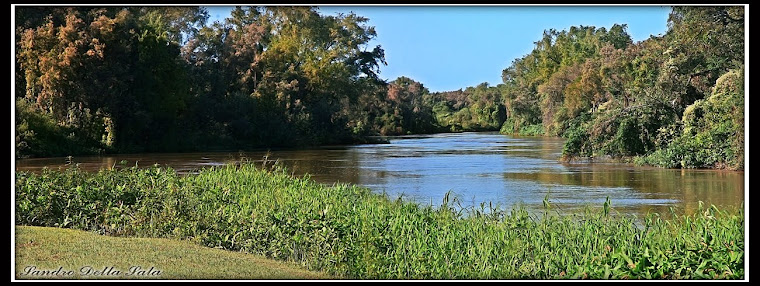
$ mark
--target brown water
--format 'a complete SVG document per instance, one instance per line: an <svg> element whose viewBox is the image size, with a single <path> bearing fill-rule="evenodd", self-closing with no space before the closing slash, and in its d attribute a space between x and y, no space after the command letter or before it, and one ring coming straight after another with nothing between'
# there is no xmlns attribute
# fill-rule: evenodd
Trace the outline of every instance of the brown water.
<svg viewBox="0 0 760 286"><path fill-rule="evenodd" d="M609 195L614 211L642 216L649 212L657 212L667 215L670 206L680 212L693 213L700 201L722 207L740 207L744 199L744 172L705 170L683 170L637 167L628 164L606 163L581 163L565 164L557 162L562 150L563 138L519 137L488 133L461 133L391 137L388 144L323 147L315 149L275 151L269 152L268 161L277 161L299 176L309 173L311 178L319 182L329 184L340 182L363 185L379 193L386 193L393 198L400 196L424 204L440 205L446 193L452 191L464 207L475 206L489 202L507 209L517 205L523 205L530 210L539 210L547 193L554 208L561 211L573 211L587 205L601 206ZM47 158L16 160L16 170L38 171L45 167L53 169L64 167L71 162L86 170L117 167L123 160L129 166L167 165L182 173L193 172L200 168L238 161L242 156L260 162L267 152L217 152L150 154L129 154L95 157Z"/></svg>

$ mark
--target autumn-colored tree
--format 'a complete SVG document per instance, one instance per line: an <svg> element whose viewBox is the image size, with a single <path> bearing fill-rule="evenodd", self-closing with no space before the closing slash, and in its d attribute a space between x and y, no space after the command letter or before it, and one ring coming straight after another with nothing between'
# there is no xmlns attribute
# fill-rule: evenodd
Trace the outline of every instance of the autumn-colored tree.
<svg viewBox="0 0 760 286"><path fill-rule="evenodd" d="M635 44L626 33L627 25L613 25L610 29L589 27L572 27L566 31L546 30L530 54L514 61L511 66L503 71L505 104L507 108L507 119L501 131L505 133L538 133L568 137L564 152L564 158L605 156L618 157L645 156L647 163L664 166L717 167L741 168L733 154L743 154L738 145L738 139L725 134L738 134L738 124L720 128L731 132L703 131L697 135L692 131L694 124L717 126L710 121L737 122L739 117L719 119L720 115L698 120L689 120L697 111L720 106L725 111L729 103L740 104L735 100L722 101L718 104L707 104L702 100L711 94L719 76L738 69L743 61L744 37L744 7L691 7L682 6L673 8L668 21L668 32L662 36L654 36ZM703 146L692 141L706 142L707 133L712 134L710 146L729 153L720 153L732 158L730 162L717 160L707 161L687 160L682 163L673 163L674 154L683 154L683 150L673 146ZM715 157L716 153L705 154L696 157ZM730 82L740 82L739 77L732 76ZM730 113L741 109L734 107ZM691 154L701 153L691 149Z"/></svg>
<svg viewBox="0 0 760 286"><path fill-rule="evenodd" d="M583 156L639 157L642 162L661 166L743 168L743 116L741 104L744 52L744 7L674 7L669 17L667 34L633 43L624 23L608 27L576 26L560 31L548 28L534 44L534 49L502 71L503 83L492 87L486 83L449 92L429 92L422 83L403 76L388 83L379 77L379 66L386 63L381 46L368 47L377 34L366 18L353 14L322 15L316 7L235 7L227 19L207 24L208 13L201 7L18 7L15 21L17 156L46 156L101 152L174 151L207 148L249 148L267 146L293 146L364 141L367 136L449 131L496 130L509 134L566 136L564 158Z"/></svg>

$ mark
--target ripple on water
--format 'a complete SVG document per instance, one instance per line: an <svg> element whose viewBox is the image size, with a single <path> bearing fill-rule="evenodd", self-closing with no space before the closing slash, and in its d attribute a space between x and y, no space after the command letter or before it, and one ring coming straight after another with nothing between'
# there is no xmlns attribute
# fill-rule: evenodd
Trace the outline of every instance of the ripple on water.
<svg viewBox="0 0 760 286"><path fill-rule="evenodd" d="M258 164L262 163L265 155L270 163L276 161L296 175L311 174L312 179L327 184L342 182L363 185L379 193L385 192L393 197L399 196L425 204L439 205L448 191L459 197L462 206L475 206L488 202L508 208L522 204L533 210L541 210L544 197L548 194L553 205L568 210L581 208L586 205L601 206L609 195L615 210L641 216L650 211L667 212L670 206L690 212L696 210L699 201L720 206L740 206L744 199L744 173L706 170L672 170L611 163L559 163L564 139L543 137L518 137L489 132L469 133L437 134L388 137L390 144L366 144L350 146L332 146L302 150L238 152L208 152L152 154L127 154L108 156L84 156L70 158L82 169L90 171L117 166L124 160L128 166L148 167L156 163L173 167L179 172L192 173L203 167L219 166L245 158ZM38 171L46 167L52 169L69 168L67 157L16 160L16 171Z"/></svg>

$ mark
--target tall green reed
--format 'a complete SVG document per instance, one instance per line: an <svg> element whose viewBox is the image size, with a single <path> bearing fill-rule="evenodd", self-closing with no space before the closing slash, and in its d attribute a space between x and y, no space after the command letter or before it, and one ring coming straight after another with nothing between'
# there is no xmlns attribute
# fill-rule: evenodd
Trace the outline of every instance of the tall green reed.
<svg viewBox="0 0 760 286"><path fill-rule="evenodd" d="M340 184L325 186L306 178L292 177L285 169L271 166L264 169L245 163L200 170L197 175L178 176L171 168L129 169L89 173L74 169L62 171L44 171L39 174L20 172L16 174L16 224L64 227L89 230L108 235L162 237L191 240L206 246L265 255L277 259L295 261L311 269L323 270L344 278L375 279L736 279L744 276L744 215L742 210L724 210L700 205L700 211L693 215L674 215L672 219L662 220L656 213L645 217L641 228L634 217L610 216L611 203L608 197L601 210L590 208L581 213L563 215L550 212L551 204L546 196L544 216L531 215L523 207L506 210L483 204L478 208L457 208L457 198L448 194L440 207L424 206L398 199L394 200L361 187Z"/></svg>

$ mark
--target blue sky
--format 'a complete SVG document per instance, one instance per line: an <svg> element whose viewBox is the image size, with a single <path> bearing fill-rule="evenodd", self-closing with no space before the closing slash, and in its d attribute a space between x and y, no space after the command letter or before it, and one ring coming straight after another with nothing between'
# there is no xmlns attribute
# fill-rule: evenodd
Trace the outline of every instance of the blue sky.
<svg viewBox="0 0 760 286"><path fill-rule="evenodd" d="M376 27L377 37L370 44L369 49L380 44L385 51L387 66L382 66L380 76L385 79L392 80L400 76L406 76L422 83L431 91L450 91L487 82L492 86L501 83L501 71L510 65L514 59L522 57L533 49L535 41L540 39L544 30L552 28L561 30L580 25L610 28L613 24L628 24L628 32L635 41L645 40L652 35L664 34L667 29L667 18L671 8L662 6L478 6L320 6L318 12L329 15L352 12L370 19L368 25ZM211 20L227 18L231 7L208 7Z"/></svg>

